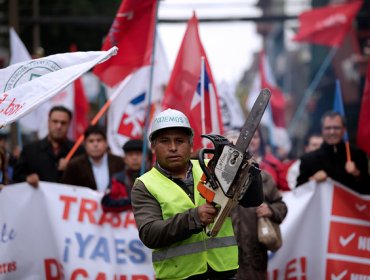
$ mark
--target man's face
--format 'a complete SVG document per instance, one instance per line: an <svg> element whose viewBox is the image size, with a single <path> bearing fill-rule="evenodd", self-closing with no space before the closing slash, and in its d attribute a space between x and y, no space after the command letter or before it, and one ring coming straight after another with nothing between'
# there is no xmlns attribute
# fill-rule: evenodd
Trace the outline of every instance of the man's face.
<svg viewBox="0 0 370 280"><path fill-rule="evenodd" d="M336 117L327 117L323 120L322 131L323 138L326 143L330 145L335 145L341 142L342 139L345 132L345 128L339 116L334 116Z"/></svg>
<svg viewBox="0 0 370 280"><path fill-rule="evenodd" d="M92 159L97 160L101 159L107 150L107 143L103 136L100 134L90 134L85 140L85 148L87 155L91 157Z"/></svg>
<svg viewBox="0 0 370 280"><path fill-rule="evenodd" d="M57 142L64 140L67 136L68 131L70 123L69 115L65 112L61 111L56 111L52 112L48 120L48 124L49 136L50 139Z"/></svg>
<svg viewBox="0 0 370 280"><path fill-rule="evenodd" d="M161 167L174 174L183 172L187 169L191 154L192 150L192 146L189 135L182 129L168 129L159 133L158 135L152 144L152 149L156 156L157 160Z"/></svg>
<svg viewBox="0 0 370 280"><path fill-rule="evenodd" d="M142 155L142 151L130 151L126 152L124 157L123 159L125 164L128 168L130 170L135 171L139 171L141 168Z"/></svg>

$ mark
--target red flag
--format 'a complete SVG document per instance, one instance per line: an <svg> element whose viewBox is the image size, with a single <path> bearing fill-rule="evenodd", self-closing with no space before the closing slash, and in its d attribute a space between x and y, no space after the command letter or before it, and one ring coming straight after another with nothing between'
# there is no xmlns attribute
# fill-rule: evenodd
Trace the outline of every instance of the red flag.
<svg viewBox="0 0 370 280"><path fill-rule="evenodd" d="M73 130L74 138L75 139L79 139L80 135L84 133L89 124L89 103L86 97L83 85L82 79L80 78L74 82L74 111L74 117L73 124L74 132Z"/></svg>
<svg viewBox="0 0 370 280"><path fill-rule="evenodd" d="M368 63L365 85L362 100L359 118L357 138L357 146L366 152L369 157L370 155L370 124L369 126L370 120L370 109L369 111L370 105L370 63Z"/></svg>
<svg viewBox="0 0 370 280"><path fill-rule="evenodd" d="M201 42L198 30L198 21L194 13L189 21L170 79L169 83L164 96L162 106L163 109L170 108L181 111L187 116L194 131L194 150L202 149L202 140L200 136L202 132L201 103L200 79L201 73L201 57L205 57L205 88L204 92L205 122L205 134L213 133L218 134L223 134L223 127L218 95L216 89L210 66L208 62L206 54Z"/></svg>
<svg viewBox="0 0 370 280"><path fill-rule="evenodd" d="M292 40L299 41L305 41L317 44L332 46L339 46L342 42L345 36L351 28L353 19L362 5L364 1L353 1L349 3L338 5L332 5L325 7L313 9L309 11L304 12L299 16L300 26L299 31Z"/></svg>
<svg viewBox="0 0 370 280"><path fill-rule="evenodd" d="M124 0L121 5L116 15L115 19L105 40L103 45L102 50L109 50L113 45L119 48L118 54L105 62L95 67L94 72L103 82L112 87L122 80L131 73L140 67L150 64L150 60L152 52L156 17L156 0Z"/></svg>
<svg viewBox="0 0 370 280"><path fill-rule="evenodd" d="M80 135L84 133L89 124L89 103L84 90L83 83L81 77L74 81L73 87L74 91L74 113L72 123L72 133L74 139L79 139ZM70 47L70 51L73 52L77 51L77 46L73 43Z"/></svg>
<svg viewBox="0 0 370 280"><path fill-rule="evenodd" d="M275 127L281 127L286 128L285 111L285 98L283 93L280 89L275 83L271 70L266 60L265 53L261 51L260 58L259 68L261 79L261 88L269 88L272 93L270 101L271 107L272 117Z"/></svg>

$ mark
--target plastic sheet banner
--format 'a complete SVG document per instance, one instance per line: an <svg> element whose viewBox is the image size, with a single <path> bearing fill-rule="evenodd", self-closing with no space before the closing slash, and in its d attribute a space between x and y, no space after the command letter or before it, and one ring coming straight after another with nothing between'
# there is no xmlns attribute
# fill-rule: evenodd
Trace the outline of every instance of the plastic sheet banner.
<svg viewBox="0 0 370 280"><path fill-rule="evenodd" d="M50 280L69 279L124 280L147 280L155 278L151 258L151 251L143 245L139 239L134 217L131 211L120 214L103 213L100 204L101 194L86 188L74 187L53 183L41 182L39 188L35 189L24 183L7 186L0 192L0 280L9 279Z"/></svg>
<svg viewBox="0 0 370 280"><path fill-rule="evenodd" d="M341 280L351 280L370 279L370 195L360 195L333 181L328 181L318 184L310 182L290 192L283 193L284 199L288 207L288 214L281 226L283 245L276 253L269 256L268 280L303 280L318 279Z"/></svg>

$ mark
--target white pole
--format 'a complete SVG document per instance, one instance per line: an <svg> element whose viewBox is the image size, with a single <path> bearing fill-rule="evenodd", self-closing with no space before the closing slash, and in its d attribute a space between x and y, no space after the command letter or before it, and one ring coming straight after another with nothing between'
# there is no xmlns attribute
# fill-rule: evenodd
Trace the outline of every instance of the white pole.
<svg viewBox="0 0 370 280"><path fill-rule="evenodd" d="M201 58L201 68L200 85L201 103L201 116L202 130L202 134L204 134L206 133L205 124L205 98L204 94L205 84L205 59L203 55Z"/></svg>

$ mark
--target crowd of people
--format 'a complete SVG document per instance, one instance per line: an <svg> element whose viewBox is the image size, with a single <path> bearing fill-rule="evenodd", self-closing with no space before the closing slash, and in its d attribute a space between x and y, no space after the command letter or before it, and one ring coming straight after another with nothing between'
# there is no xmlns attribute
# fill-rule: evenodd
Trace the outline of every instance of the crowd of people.
<svg viewBox="0 0 370 280"><path fill-rule="evenodd" d="M37 188L40 181L57 182L69 185L85 187L104 193L101 203L104 211L119 212L132 209L139 231L139 237L145 245L153 250L153 264L157 279L265 279L267 268L267 248L257 240L257 218L267 217L278 224L282 223L288 211L280 192L292 190L310 180L320 182L330 178L361 194L370 194L370 180L367 155L354 147L346 148L343 138L346 128L345 119L339 114L331 111L322 116L322 133L308 136L304 154L298 159L281 161L273 153L271 147L267 144L261 129L255 133L249 147L254 163L261 171L252 175L250 185L240 202L232 211L216 237L208 237L204 228L213 223L219 211L215 204L206 201L199 193L196 187L203 173L198 160L193 158L193 132L186 115L176 110L168 109L162 112L154 119L149 137L150 149L143 154L143 141L139 139L131 139L122 146L124 158L110 154L105 129L99 125L89 126L84 133L84 143L69 161L65 158L75 143L66 137L73 114L66 107L56 106L50 110L48 120L48 133L47 137L24 146L20 154L14 159L4 146L0 147L0 185L26 181L30 186ZM228 134L229 141L235 143L238 133ZM147 172L140 174L143 160L147 163Z"/></svg>

